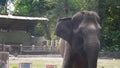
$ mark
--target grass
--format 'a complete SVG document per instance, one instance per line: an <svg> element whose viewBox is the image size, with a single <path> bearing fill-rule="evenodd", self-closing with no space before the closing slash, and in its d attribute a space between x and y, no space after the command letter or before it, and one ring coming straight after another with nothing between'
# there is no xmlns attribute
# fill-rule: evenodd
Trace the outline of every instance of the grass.
<svg viewBox="0 0 120 68"><path fill-rule="evenodd" d="M120 68L120 59L99 59L98 62L98 68L102 68L103 65L104 67L105 68Z"/></svg>
<svg viewBox="0 0 120 68"><path fill-rule="evenodd" d="M9 63L9 68L19 68L19 64L22 63L26 63L24 62L28 63L32 63L32 68L45 68L45 65L48 64L53 64L57 66L57 68L61 68L62 61L60 60L58 60L54 59L56 60L52 59L53 60L49 59L51 60L47 59L49 60L44 59L40 59L36 60L37 59L33 60L35 59L31 60L26 59L28 60L24 59L26 60L18 60L14 59L16 60L10 60Z"/></svg>
<svg viewBox="0 0 120 68"><path fill-rule="evenodd" d="M9 63L9 68L19 68L19 63L26 62L32 63L32 68L45 68L45 65L48 64L54 64L58 67L56 68L61 68L62 60L55 60L57 59L53 60L55 59L50 60L42 59L36 60L32 59L34 60L30 60L26 59L28 60L10 60ZM99 59L98 62L98 68L102 68L104 65L104 68L119 68L120 66L120 59Z"/></svg>

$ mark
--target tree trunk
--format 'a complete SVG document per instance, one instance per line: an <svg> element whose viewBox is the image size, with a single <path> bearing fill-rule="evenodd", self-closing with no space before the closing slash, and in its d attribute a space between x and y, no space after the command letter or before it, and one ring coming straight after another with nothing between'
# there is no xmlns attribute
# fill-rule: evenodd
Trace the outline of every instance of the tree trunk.
<svg viewBox="0 0 120 68"><path fill-rule="evenodd" d="M51 34L50 33L50 29L47 23L48 22L43 21L41 22L43 29L44 29L46 34L46 38L49 40L51 40L51 36L50 38Z"/></svg>
<svg viewBox="0 0 120 68"><path fill-rule="evenodd" d="M65 15L67 18L68 14L68 0L65 0Z"/></svg>

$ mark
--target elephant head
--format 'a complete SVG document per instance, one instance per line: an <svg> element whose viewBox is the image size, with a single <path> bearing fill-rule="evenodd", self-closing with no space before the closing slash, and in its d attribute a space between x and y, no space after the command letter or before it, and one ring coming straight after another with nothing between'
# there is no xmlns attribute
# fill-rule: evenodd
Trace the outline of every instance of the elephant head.
<svg viewBox="0 0 120 68"><path fill-rule="evenodd" d="M73 68L73 66L77 66L78 65L79 67L75 67L75 68L96 68L96 64L97 64L97 57L98 57L99 48L100 48L99 35L100 35L100 30L101 30L101 27L99 23L100 18L99 15L95 12L94 11L82 11L77 13L70 18L63 18L59 20L56 26L55 34L66 41L68 44L69 46L68 50L65 50L66 53L64 54L65 56L64 57L65 58L63 62L63 68ZM83 67L81 67L79 65L78 62L81 64L82 64L82 62L85 61L82 58L84 58L86 60L85 65L83 65ZM81 60L82 59L83 61L78 61L78 60ZM74 64L74 62L77 63L77 65L76 64ZM73 62L73 66L71 66ZM67 45L66 47L68 47ZM79 58L79 57L81 57ZM73 59L71 60L71 59ZM87 65L85 66L85 65ZM64 46L64 45L63 46ZM66 58L67 57L67 58ZM71 57L72 57L72 58ZM71 58L71 59L70 58ZM87 60L86 59L87 59ZM76 62L77 61L77 62ZM82 65L81 66L82 66ZM87 66L87 67L86 67Z"/></svg>
<svg viewBox="0 0 120 68"><path fill-rule="evenodd" d="M82 11L77 13L71 18L65 18L59 19L59 20L56 27L55 34L60 37L64 39L65 40L70 43L74 37L72 37L76 35L79 36L82 34L84 35L85 34L90 34L89 31L95 31L92 33L96 33L96 35L99 35L99 30L100 32L101 26L99 24L99 20L100 18L96 12L90 11Z"/></svg>

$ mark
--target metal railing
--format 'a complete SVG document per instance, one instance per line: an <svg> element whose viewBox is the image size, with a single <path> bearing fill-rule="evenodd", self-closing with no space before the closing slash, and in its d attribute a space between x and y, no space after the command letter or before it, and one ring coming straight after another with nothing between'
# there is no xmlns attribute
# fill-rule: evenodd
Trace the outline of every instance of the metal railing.
<svg viewBox="0 0 120 68"><path fill-rule="evenodd" d="M22 55L23 51L25 53L26 51L27 54L32 53L39 53L37 52L42 53L50 53L48 54L53 53L51 54L55 53L55 54L59 53L58 50L58 48L57 47L49 46L51 47L45 46L33 46L35 47L31 46L22 46L20 51Z"/></svg>

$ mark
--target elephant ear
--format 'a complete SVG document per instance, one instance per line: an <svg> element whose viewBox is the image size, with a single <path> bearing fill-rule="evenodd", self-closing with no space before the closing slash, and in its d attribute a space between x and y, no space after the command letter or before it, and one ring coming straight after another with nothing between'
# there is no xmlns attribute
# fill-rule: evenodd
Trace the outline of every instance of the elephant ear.
<svg viewBox="0 0 120 68"><path fill-rule="evenodd" d="M56 26L55 34L59 37L63 38L64 40L69 41L72 35L72 27L71 18L62 18L61 20L60 18Z"/></svg>

